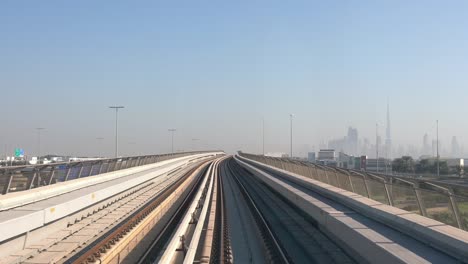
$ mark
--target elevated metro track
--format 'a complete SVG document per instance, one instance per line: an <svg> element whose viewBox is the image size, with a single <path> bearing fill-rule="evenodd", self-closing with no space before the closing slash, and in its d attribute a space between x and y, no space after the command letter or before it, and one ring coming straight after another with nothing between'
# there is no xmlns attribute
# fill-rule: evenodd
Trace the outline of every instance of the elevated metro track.
<svg viewBox="0 0 468 264"><path fill-rule="evenodd" d="M223 156L219 151L171 160L136 171L140 166L127 170L128 174L106 184L120 191L112 195L100 196L100 200L41 226L6 239L0 244L1 263L253 263L467 263L468 236L466 232L430 219L383 204L350 192L295 173L240 156ZM14 210L26 211L44 203L37 211L60 207L48 204L61 199L68 204L66 193L5 210L0 214ZM69 192L83 192L88 196L99 191L90 186ZM3 229L0 221L0 235L10 232ZM122 192L118 188L119 184L128 184Z"/></svg>

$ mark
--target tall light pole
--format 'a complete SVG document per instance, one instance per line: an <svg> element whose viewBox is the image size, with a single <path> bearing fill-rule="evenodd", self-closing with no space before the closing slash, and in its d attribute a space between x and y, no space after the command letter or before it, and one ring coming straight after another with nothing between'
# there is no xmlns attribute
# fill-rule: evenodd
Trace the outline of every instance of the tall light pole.
<svg viewBox="0 0 468 264"><path fill-rule="evenodd" d="M290 157L292 160L293 156L293 119L294 115L292 114L290 114Z"/></svg>
<svg viewBox="0 0 468 264"><path fill-rule="evenodd" d="M174 128L168 129L169 133L170 131L172 135L172 145L171 152L173 155L174 151L174 132L177 130Z"/></svg>
<svg viewBox="0 0 468 264"><path fill-rule="evenodd" d="M439 159L440 161L439 152L439 128L438 124L439 126L439 122L440 121L436 120L436 134L437 138L436 142L437 146L437 177L440 177L440 170Z"/></svg>
<svg viewBox="0 0 468 264"><path fill-rule="evenodd" d="M118 110L124 108L124 106L109 106L109 108L114 109L115 109L116 116L115 123L115 158L119 157L118 156Z"/></svg>
<svg viewBox="0 0 468 264"><path fill-rule="evenodd" d="M46 128L39 127L35 129L38 131L37 132L38 142L38 163L40 163L41 151L41 130L43 130Z"/></svg>

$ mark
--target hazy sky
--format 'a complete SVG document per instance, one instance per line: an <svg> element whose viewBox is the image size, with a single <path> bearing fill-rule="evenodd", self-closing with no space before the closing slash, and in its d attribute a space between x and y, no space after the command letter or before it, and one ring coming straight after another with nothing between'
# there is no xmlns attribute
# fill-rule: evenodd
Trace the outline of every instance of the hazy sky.
<svg viewBox="0 0 468 264"><path fill-rule="evenodd" d="M266 137L266 151L289 151L289 113L294 113L295 146L300 152L331 138L343 136L350 125L357 127L361 135L375 140L375 122L382 124L381 132L384 136L387 98L391 106L393 138L395 144L421 144L424 133L435 135L435 120L439 118L441 140L447 144L455 134L461 143L468 144L468 1L456 1L190 1L5 1L0 1L0 154L7 147L24 147L27 155L35 152L37 143L35 127L46 127L42 134L43 152L80 155L111 154L113 150L114 114L107 106L117 104L127 106L120 114L122 155L170 152L170 134L166 129L176 127L176 149L205 148L219 148L230 152L241 149L248 152L261 152L261 119L265 117ZM101 147L96 137L105 137Z"/></svg>

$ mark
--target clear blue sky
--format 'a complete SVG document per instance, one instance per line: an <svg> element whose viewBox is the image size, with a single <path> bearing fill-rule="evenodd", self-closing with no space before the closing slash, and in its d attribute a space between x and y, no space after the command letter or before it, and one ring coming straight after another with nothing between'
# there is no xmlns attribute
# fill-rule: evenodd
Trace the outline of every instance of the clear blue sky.
<svg viewBox="0 0 468 264"><path fill-rule="evenodd" d="M448 144L452 135L456 135L462 143L468 143L467 105L468 99L468 1L19 1L0 1L0 96L2 105L0 144L23 147L33 153L36 147L35 126L47 127L43 133L44 151L88 155L96 154L96 137L104 137L102 152L112 153L113 131L113 114L106 106L116 104L126 105L126 109L121 112L121 143L123 154L166 152L170 150L169 126L177 128L175 148L216 147L231 151L240 149L253 152L261 151L261 118L266 118L267 151L288 151L289 113L295 113L295 147L302 152L322 141L344 135L348 125L357 127L361 135L373 140L375 123L385 124L386 102L388 98L392 107L393 136L396 144L420 144L424 133L434 134L434 119L441 119L441 142Z"/></svg>

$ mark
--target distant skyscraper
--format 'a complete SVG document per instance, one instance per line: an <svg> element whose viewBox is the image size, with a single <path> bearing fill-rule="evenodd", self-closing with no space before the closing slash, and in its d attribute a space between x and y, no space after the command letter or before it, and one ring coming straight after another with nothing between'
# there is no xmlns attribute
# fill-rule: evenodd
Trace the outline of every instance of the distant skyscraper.
<svg viewBox="0 0 468 264"><path fill-rule="evenodd" d="M387 101L387 115L386 134L386 138L385 145L386 157L390 159L392 158L392 147L391 132L390 113L389 104Z"/></svg>
<svg viewBox="0 0 468 264"><path fill-rule="evenodd" d="M350 127L349 126L348 131L347 140L348 154L353 155L358 155L358 132L356 128Z"/></svg>
<svg viewBox="0 0 468 264"><path fill-rule="evenodd" d="M426 133L423 138L423 142L422 155L431 155L431 146L429 144L429 138L427 133Z"/></svg>

